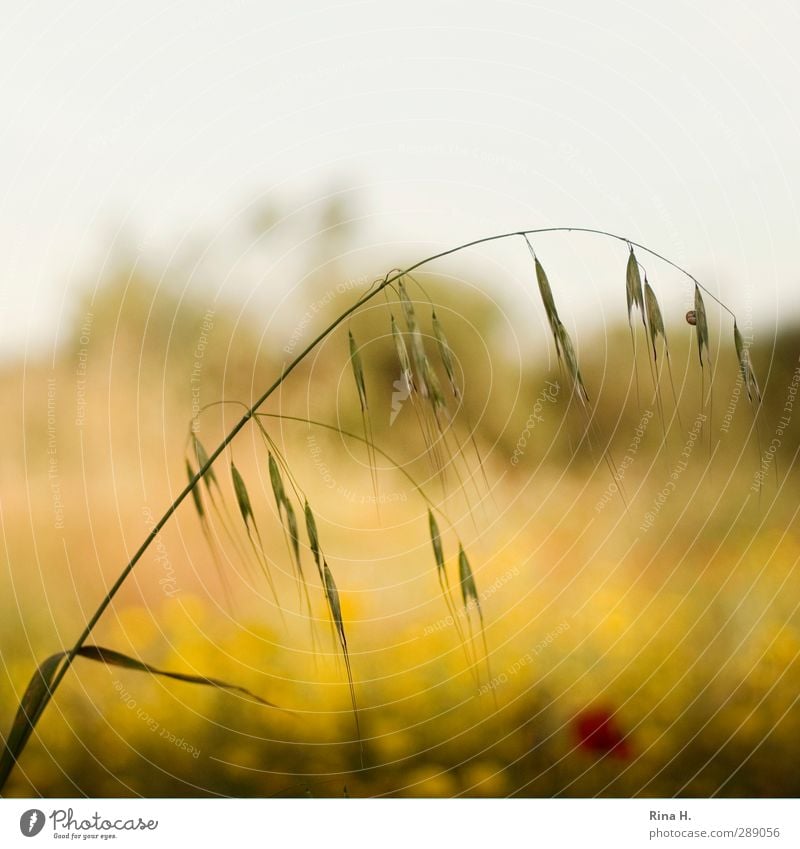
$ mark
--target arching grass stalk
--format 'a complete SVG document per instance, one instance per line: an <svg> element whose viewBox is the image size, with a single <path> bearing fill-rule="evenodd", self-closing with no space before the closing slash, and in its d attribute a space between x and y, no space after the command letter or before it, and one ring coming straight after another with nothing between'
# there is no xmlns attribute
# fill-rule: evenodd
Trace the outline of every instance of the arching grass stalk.
<svg viewBox="0 0 800 849"><path fill-rule="evenodd" d="M198 467L190 473L188 481L151 530L110 587L71 648L67 651L51 656L38 667L23 697L0 759L0 791L4 787L12 770L24 750L37 723L74 661L78 656L107 663L117 662L155 674L160 674L156 668L125 658L111 650L88 646L87 642L93 630L138 562L182 503L212 471L212 466L262 406L316 346L371 299L412 272L435 261L475 246L517 237L524 238L531 235L562 232L588 233L614 239L645 252L673 267L693 282L697 296L701 289L735 319L734 313L690 273L662 255L623 236L592 228L570 227L549 227L516 231L479 238L431 255L402 270L393 271L373 283L367 291L328 325L290 362L284 366L279 376L244 413L239 420L211 453L197 456ZM561 351L566 351L573 376L579 373L567 335L563 333L556 339ZM749 359L744 365L746 378L751 392L755 379L746 370L749 366ZM466 585L467 596L471 599L473 591L468 579ZM700 356L704 342L708 354L708 341L705 337L701 341ZM214 679L204 679L207 684ZM462 578L462 590L466 586Z"/></svg>

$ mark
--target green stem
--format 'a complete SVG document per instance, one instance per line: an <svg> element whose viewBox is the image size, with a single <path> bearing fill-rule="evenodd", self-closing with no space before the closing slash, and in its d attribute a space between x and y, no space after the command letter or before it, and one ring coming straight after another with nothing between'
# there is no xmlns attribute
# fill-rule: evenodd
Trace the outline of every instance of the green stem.
<svg viewBox="0 0 800 849"><path fill-rule="evenodd" d="M632 245L675 268L696 284L733 317L733 312L689 273L675 263L645 246L619 235L597 229L576 227L551 227L516 231L479 238L432 255L413 264L406 269L392 272L371 288L333 321L298 354L282 371L280 375L248 409L179 494L151 530L110 588L71 649L66 654L44 697L29 717L28 733L16 755L18 760L32 731L73 662L98 622L133 569L183 501L192 491L215 461L250 420L265 401L277 390L290 374L321 341L346 319L387 287L404 276L432 262L475 246L514 237L557 232L579 232L600 235ZM13 761L0 774L0 791L4 787L13 766Z"/></svg>

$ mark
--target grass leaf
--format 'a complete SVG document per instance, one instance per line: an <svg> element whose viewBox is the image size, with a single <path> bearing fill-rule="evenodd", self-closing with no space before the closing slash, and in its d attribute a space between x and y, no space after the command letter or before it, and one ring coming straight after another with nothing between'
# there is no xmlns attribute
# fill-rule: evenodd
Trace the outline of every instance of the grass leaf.
<svg viewBox="0 0 800 849"><path fill-rule="evenodd" d="M163 670L116 651L98 646L84 646L78 652L78 656L110 665L147 673L155 676L164 677L183 682L207 686L244 695L266 706L277 707L276 705L256 695L243 687L218 679L202 676Z"/></svg>
<svg viewBox="0 0 800 849"><path fill-rule="evenodd" d="M2 787L26 744L33 730L33 719L36 715L43 701L48 695L50 686L64 657L64 652L46 658L35 671L24 693L18 708L0 760L0 787Z"/></svg>
<svg viewBox="0 0 800 849"><path fill-rule="evenodd" d="M67 652L61 652L47 658L36 670L29 683L22 698L0 759L0 786L2 786L33 731L32 719L36 714L43 699L48 695L50 686L60 665L66 656ZM88 645L80 648L75 656L111 665L184 682L208 686L227 691L239 693L263 705L276 708L277 706L242 687L214 678L162 670L113 650L97 646Z"/></svg>

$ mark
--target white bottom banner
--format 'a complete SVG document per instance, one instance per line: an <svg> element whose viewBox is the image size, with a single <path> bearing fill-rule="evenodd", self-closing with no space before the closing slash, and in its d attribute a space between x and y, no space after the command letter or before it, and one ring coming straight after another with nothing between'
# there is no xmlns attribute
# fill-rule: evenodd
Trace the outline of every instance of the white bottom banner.
<svg viewBox="0 0 800 849"><path fill-rule="evenodd" d="M775 799L748 800L566 799L460 800L277 799L261 800L217 799L96 799L42 800L0 799L0 847L32 847L43 843L96 841L122 846L177 847L191 845L260 846L319 846L325 849L369 847L479 847L522 846L613 847L619 849L649 846L800 847L800 801Z"/></svg>

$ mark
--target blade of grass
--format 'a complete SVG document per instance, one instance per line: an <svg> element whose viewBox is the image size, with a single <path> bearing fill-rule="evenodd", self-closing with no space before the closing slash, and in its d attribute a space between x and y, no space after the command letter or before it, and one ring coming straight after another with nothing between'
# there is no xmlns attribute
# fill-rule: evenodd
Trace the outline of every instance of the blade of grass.
<svg viewBox="0 0 800 849"><path fill-rule="evenodd" d="M23 695L0 759L0 780L4 780L10 772L31 735L34 727L33 717L45 697L51 695L54 676L68 653L64 651L46 658L37 668ZM263 705L281 710L278 706L264 699L245 688L216 678L163 670L111 649L92 645L84 645L78 649L75 656L114 666L121 667L187 683L208 686L230 692L242 694Z"/></svg>
<svg viewBox="0 0 800 849"><path fill-rule="evenodd" d="M67 653L63 652L48 657L36 669L22 697L6 741L0 760L0 786L1 788L25 747L32 733L42 706L52 691L52 686L56 673Z"/></svg>
<svg viewBox="0 0 800 849"><path fill-rule="evenodd" d="M90 645L80 648L78 656L106 664L146 673L154 676L163 677L182 682L211 687L233 693L239 693L263 705L281 710L277 705L264 699L245 688L219 679L206 676L164 670L143 662L114 650L97 646Z"/></svg>

